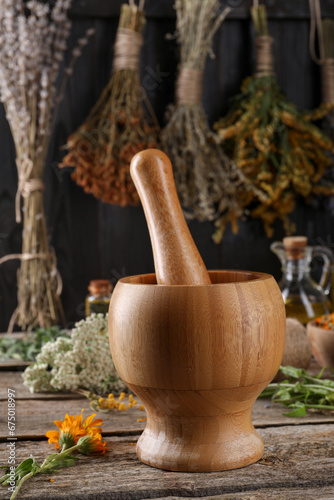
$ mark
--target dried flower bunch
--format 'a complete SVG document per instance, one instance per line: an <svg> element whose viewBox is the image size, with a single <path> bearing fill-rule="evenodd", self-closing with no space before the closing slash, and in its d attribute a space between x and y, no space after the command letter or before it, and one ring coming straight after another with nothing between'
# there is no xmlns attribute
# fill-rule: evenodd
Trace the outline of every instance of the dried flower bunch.
<svg viewBox="0 0 334 500"><path fill-rule="evenodd" d="M76 167L71 176L87 193L91 193L97 198L109 203L123 206L128 204L139 205L139 198L130 176L130 163L133 156L143 149L156 147L158 126L146 117L144 104L146 103L153 119L157 123L144 90L140 85L139 76L139 59L142 42L142 34L145 23L145 17L142 7L143 1L138 8L133 1L128 5L123 3L114 48L113 72L110 80L99 99L86 120L69 138L67 144L69 152L65 157L60 167L69 166Z"/></svg>
<svg viewBox="0 0 334 500"><path fill-rule="evenodd" d="M293 227L288 216L294 209L297 195L308 200L312 194L331 195L334 191L334 187L323 178L327 168L333 164L328 153L334 153L334 143L318 128L309 122L319 119L330 110L332 105L324 105L312 112L301 112L285 98L277 82L273 70L272 39L268 34L266 9L264 5L251 8L256 34L257 60L257 71L253 76L245 80L241 89L241 93L234 98L229 113L214 126L222 142L224 147L236 164L255 185L267 193L267 199L259 202L251 212L252 216L262 220L268 236L273 234L272 224L277 219L282 219L287 233L292 233Z"/></svg>
<svg viewBox="0 0 334 500"><path fill-rule="evenodd" d="M49 248L43 204L43 170L57 108L63 93L66 77L60 90L55 87L71 26L67 13L72 0L57 0L53 7L39 0L1 0L0 5L0 96L4 106L15 144L18 175L18 188L16 198L16 220L21 223L21 214L20 201L23 196L23 231L22 254L9 255L0 260L0 264L15 257L21 259L21 266L18 272L18 306L13 315L9 329L11 330L15 322L24 329L30 329L37 325L47 327L58 322L63 315L60 299L61 280L56 268L55 254ZM87 42L88 36L92 34L91 30L79 42L79 47L73 51L73 59L67 71L66 78L71 74L74 62Z"/></svg>
<svg viewBox="0 0 334 500"><path fill-rule="evenodd" d="M104 413L112 411L126 411L137 406L138 402L137 401L132 394L128 395L127 401L125 392L120 393L116 400L114 393L109 393L107 397L103 397L95 393L84 390L79 390L75 392L77 392L87 397L90 401L90 406L94 411L98 411ZM144 411L144 407L141 403L138 407L139 410Z"/></svg>
<svg viewBox="0 0 334 500"><path fill-rule="evenodd" d="M79 458L71 453L78 452L84 455L103 455L107 450L106 445L106 441L102 441L101 428L99 426L103 424L103 419L94 419L96 414L89 415L84 421L82 415L83 409L80 415L73 416L66 414L63 421L54 421L54 424L58 427L59 431L50 430L46 434L49 443L54 443L56 449L61 452L51 454L40 465L33 456L23 461L15 468L14 475L15 486L9 486L8 488L12 493L10 500L14 500L17 496L23 484L32 477L38 474L42 474L59 473L59 469L66 467L73 466ZM2 486L8 486L13 482L13 475L8 465L5 475L0 478L0 482Z"/></svg>
<svg viewBox="0 0 334 500"><path fill-rule="evenodd" d="M31 392L56 391L67 391L79 389L85 389L103 394L107 394L112 391L121 391L126 387L117 374L110 352L107 315L99 314L93 314L86 319L78 322L71 332L70 337L60 337L54 342L47 342L43 347L34 364L26 368L23 374L24 385L28 386Z"/></svg>
<svg viewBox="0 0 334 500"><path fill-rule="evenodd" d="M202 82L203 72L207 54L212 52L212 38L226 16L230 9L226 8L223 12L219 14L220 1L216 0L176 0L175 5L177 16L176 36L180 45L181 59L176 88L176 103L167 111L167 124L162 131L161 138L163 148L170 158L173 166L176 185L181 204L188 219L214 220L217 228L214 238L216 242L220 242L226 223L231 222L233 231L237 232L237 219L243 213L243 208L254 195L255 190L242 173L226 155L218 144L218 137L210 129L201 101Z"/></svg>

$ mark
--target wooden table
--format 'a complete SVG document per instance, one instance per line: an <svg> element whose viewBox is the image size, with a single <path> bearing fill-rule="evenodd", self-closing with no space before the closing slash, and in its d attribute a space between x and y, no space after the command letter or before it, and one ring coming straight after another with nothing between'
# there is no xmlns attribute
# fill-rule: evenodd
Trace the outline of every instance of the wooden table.
<svg viewBox="0 0 334 500"><path fill-rule="evenodd" d="M311 414L301 419L292 419L281 415L285 408L266 400L257 400L253 413L253 422L264 441L265 447L263 458L255 464L238 470L209 473L175 473L152 468L141 463L136 456L135 444L145 425L139 418L145 416L143 412L134 408L125 412L98 415L104 419L103 433L110 451L103 457L82 457L75 466L62 470L60 474L52 474L53 483L48 475L41 475L33 478L22 488L19 498L26 499L79 500L126 499L143 499L168 498L172 500L183 497L219 499L262 500L270 499L281 500L334 500L334 412L325 414ZM16 398L16 455L17 463L32 453L39 462L54 450L44 436L47 430L56 429L52 420L64 419L65 413L79 414L84 407L84 416L91 413L88 401L72 394L30 394L27 388L23 386L20 372L0 371L1 426L0 439L1 463L5 464L8 458L7 397L7 388L15 389ZM9 493L3 487L1 498L9 498Z"/></svg>

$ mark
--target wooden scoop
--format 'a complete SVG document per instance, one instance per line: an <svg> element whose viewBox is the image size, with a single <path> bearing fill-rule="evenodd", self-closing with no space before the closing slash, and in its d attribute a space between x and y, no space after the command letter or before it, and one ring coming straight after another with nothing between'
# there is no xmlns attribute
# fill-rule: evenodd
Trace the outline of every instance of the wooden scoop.
<svg viewBox="0 0 334 500"><path fill-rule="evenodd" d="M138 153L134 156L131 163L130 172L143 206L149 230L153 252L157 283L164 285L199 285L211 283L208 272L193 240L184 217L175 188L172 166L168 157L162 151L155 149L149 149Z"/></svg>

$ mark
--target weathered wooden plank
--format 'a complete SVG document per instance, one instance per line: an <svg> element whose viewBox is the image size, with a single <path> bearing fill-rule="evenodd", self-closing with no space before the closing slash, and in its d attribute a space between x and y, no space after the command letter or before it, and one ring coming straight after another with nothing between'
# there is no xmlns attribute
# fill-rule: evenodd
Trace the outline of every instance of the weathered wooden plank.
<svg viewBox="0 0 334 500"><path fill-rule="evenodd" d="M73 415L79 415L84 408L83 417L93 413L91 408L87 399L80 400L41 400L18 400L16 403L16 421L15 436L19 439L32 439L43 438L48 430L56 428L52 421L56 420L63 420L66 413ZM145 421L137 421L146 417L145 411L139 410L139 402L137 406L126 411L119 411L115 410L108 413L98 413L98 417L104 419L103 429L104 435L129 435L141 433L145 426ZM0 441L6 440L8 436L7 423L5 412L2 412L0 419ZM128 403L127 398L123 402ZM6 403L2 403L4 407Z"/></svg>
<svg viewBox="0 0 334 500"><path fill-rule="evenodd" d="M34 478L23 489L20 498L33 500L42 498L55 500L76 499L85 500L120 499L124 500L139 499L150 499L168 497L210 497L219 495L223 498L278 498L288 500L295 497L294 492L304 492L304 499L322 498L312 493L319 487L334 492L334 452L333 448L334 425L309 425L305 426L261 429L260 433L265 443L264 457L256 464L237 470L209 473L178 473L168 472L146 466L137 459L135 452L134 439L111 437L106 439L110 451L103 457L83 457L74 467L65 469L58 475L53 475L54 482L50 483L47 475ZM39 461L49 454L52 449L46 442L30 442L17 442L16 449L17 462L32 453ZM0 449L4 457L7 451L5 443L0 443Z"/></svg>
<svg viewBox="0 0 334 500"><path fill-rule="evenodd" d="M92 411L87 400L35 400L18 400L16 406L16 429L15 434L19 439L39 438L43 437L48 430L54 427L53 420L63 420L66 413L74 415L79 414L84 408L84 415L92 414ZM282 426L305 425L311 423L334 423L334 412L329 412L326 414L312 413L303 418L293 419L283 416L284 406L273 404L268 408L268 401L264 400L257 400L254 406L253 413L253 423L258 428L262 428L270 426ZM139 405L127 411L115 411L108 413L103 413L99 412L98 416L104 420L103 430L106 435L114 435L137 434L141 433L145 426L145 421L138 420L146 417L145 412L139 410ZM0 417L0 440L6 440L8 436L6 421L6 417Z"/></svg>
<svg viewBox="0 0 334 500"><path fill-rule="evenodd" d="M71 10L71 16L76 17L119 17L120 7L124 0L114 0L111 2L107 0L96 0L93 2L86 0L76 0ZM267 2L268 6L268 17L284 19L286 18L303 19L310 17L308 3L303 0L295 0L292 2L289 0L281 0L278 2ZM175 18L174 0L146 0L145 5L145 11L148 18ZM228 17L241 19L249 17L249 8L252 4L252 0L221 0L222 7L228 5L234 8ZM330 0L322 0L321 5L323 15L329 17L334 15L333 8Z"/></svg>
<svg viewBox="0 0 334 500"><path fill-rule="evenodd" d="M52 393L46 394L29 394L30 398L24 398L20 397L21 388L24 393L27 389L22 386L16 386L16 391L16 436L23 439L40 438L53 426L53 421L63 419L66 413L73 414L79 414L83 408L86 416L92 412L87 399L73 399L77 395ZM268 400L259 399L255 403L253 410L253 423L258 428L263 428L271 426L284 426L305 425L311 423L334 423L334 412L308 413L304 418L293 418L285 417L281 414L286 411L285 407L279 404L273 403ZM145 422L137 420L146 416L144 412L135 407L125 412L98 413L99 417L103 418L104 422L103 430L107 435L139 434L145 426ZM5 409L7 397L7 391L4 395L2 405L4 409L0 418L0 440L6 440L8 436L6 413Z"/></svg>
<svg viewBox="0 0 334 500"><path fill-rule="evenodd" d="M0 362L0 370L11 370L18 369L23 370L28 366L32 364L32 362L25 361L18 359L14 359L13 358Z"/></svg>
<svg viewBox="0 0 334 500"><path fill-rule="evenodd" d="M208 500L268 500L272 499L279 500L292 500L290 499L299 500L332 500L334 497L333 486L325 487L318 486L315 488L307 488L307 490L300 488L284 488L280 491L273 489L267 489L267 488L250 492L243 492L224 495L210 496ZM180 500L185 497L168 496L170 497L158 498L161 500ZM191 497L195 500L199 500L204 497ZM158 499L149 499L152 500L158 500Z"/></svg>
<svg viewBox="0 0 334 500"><path fill-rule="evenodd" d="M83 399L83 396L73 393L58 392L40 393L31 394L27 387L23 385L22 371L0 371L0 401L7 400L8 388L14 390L16 399L30 399L28 400L40 399L44 400L55 399L59 400L64 399Z"/></svg>

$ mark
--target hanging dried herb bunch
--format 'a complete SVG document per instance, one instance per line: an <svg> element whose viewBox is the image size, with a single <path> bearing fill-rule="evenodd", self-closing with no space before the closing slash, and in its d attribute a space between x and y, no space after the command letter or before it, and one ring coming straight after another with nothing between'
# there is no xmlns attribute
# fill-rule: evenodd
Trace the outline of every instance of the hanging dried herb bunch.
<svg viewBox="0 0 334 500"><path fill-rule="evenodd" d="M56 258L49 245L43 205L43 178L44 164L57 111L68 78L73 70L73 66L94 30L89 30L83 38L79 40L79 46L73 50L71 63L66 71L61 88L57 89L55 84L59 74L71 25L66 13L71 5L71 0L56 0L51 7L42 0L0 0L0 93L15 144L18 176L18 188L16 198L16 221L21 223L21 197L23 197L23 218L22 253L8 255L0 259L0 264L13 259L21 259L21 265L17 273L18 305L12 317L8 330L12 330L15 323L25 330L36 326L47 327L59 322L63 315L60 299L61 279L56 267Z"/></svg>
<svg viewBox="0 0 334 500"><path fill-rule="evenodd" d="M215 242L220 242L226 223L231 222L233 231L237 232L237 219L243 212L243 208L254 195L254 190L243 174L225 154L219 145L217 136L210 129L201 101L203 72L207 54L212 52L212 39L230 9L226 8L223 12L219 14L220 1L216 0L176 0L175 5L177 14L176 37L180 45L180 64L176 87L176 102L167 112L167 124L163 130L161 139L163 148L170 158L173 164L175 180L181 204L188 219L214 220L217 228L214 238Z"/></svg>
<svg viewBox="0 0 334 500"><path fill-rule="evenodd" d="M287 234L294 230L288 216L294 209L297 195L299 195L308 200L312 194L330 195L333 191L333 186L322 178L332 161L327 153L334 151L334 143L310 122L322 117L331 109L331 105L324 105L312 112L302 112L286 99L279 86L274 75L272 47L273 40L268 33L265 5L260 5L251 9L256 35L256 53L257 67L254 75L243 82L241 93L232 100L231 108L226 117L215 123L215 127L225 149L237 165L256 186L267 193L268 199L260 201L251 212L252 216L262 219L266 231L269 237L273 234L272 224L277 218L282 220Z"/></svg>
<svg viewBox="0 0 334 500"><path fill-rule="evenodd" d="M145 23L145 17L142 8L143 1L138 8L133 1L122 5L114 50L113 69L111 78L105 89L84 123L68 139L67 147L69 151L60 166L71 166L76 168L71 175L78 185L82 186L85 192L90 193L102 201L123 206L129 204L135 205L139 204L139 198L130 176L129 170L132 157L138 152L147 148L153 148L157 146L157 121L153 126L154 115L144 90L140 85L139 78L139 61L140 51L143 39L142 34ZM147 105L151 115L150 123L145 117L144 104Z"/></svg>

